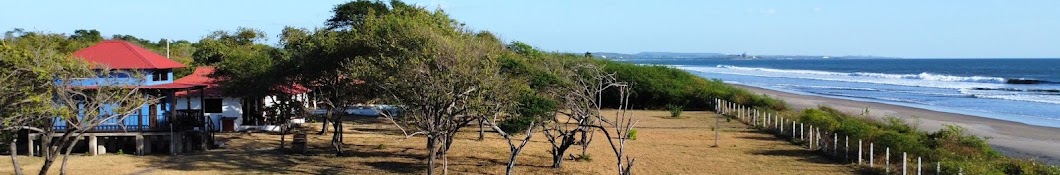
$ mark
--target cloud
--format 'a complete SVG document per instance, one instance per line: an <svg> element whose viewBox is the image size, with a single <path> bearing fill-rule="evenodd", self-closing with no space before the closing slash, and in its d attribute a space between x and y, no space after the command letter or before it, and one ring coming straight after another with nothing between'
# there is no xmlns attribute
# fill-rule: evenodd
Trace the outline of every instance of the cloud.
<svg viewBox="0 0 1060 175"><path fill-rule="evenodd" d="M819 7L816 7L811 10L814 12L821 12L823 9Z"/></svg>

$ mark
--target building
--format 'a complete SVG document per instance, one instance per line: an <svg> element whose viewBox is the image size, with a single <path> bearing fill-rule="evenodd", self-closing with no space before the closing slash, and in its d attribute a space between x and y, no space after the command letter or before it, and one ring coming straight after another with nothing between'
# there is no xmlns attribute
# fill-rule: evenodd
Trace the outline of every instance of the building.
<svg viewBox="0 0 1060 175"><path fill-rule="evenodd" d="M73 57L80 58L90 63L100 65L96 67L140 73L142 77L123 75L115 75L108 77L88 77L77 79L75 85L90 88L95 85L118 82L128 82L138 84L141 94L161 98L157 103L143 105L139 111L119 121L109 121L88 131L85 135L86 146L79 146L74 148L94 155L99 153L124 151L140 155L158 152L167 152L173 154L189 151L193 148L207 149L212 141L212 136L209 131L197 129L208 127L209 122L205 122L203 111L198 109L179 108L176 104L176 93L204 89L207 85L202 84L174 82L173 69L186 67L184 65L126 41L108 40L93 45L73 53ZM41 147L33 141L45 136L38 134L29 134L27 147L29 155L33 155ZM67 129L66 122L56 118L54 129L58 133L50 137L57 137ZM101 69L95 71L110 71ZM190 145L202 145L201 147Z"/></svg>
<svg viewBox="0 0 1060 175"><path fill-rule="evenodd" d="M275 122L267 121L265 116L269 114L268 109L276 104L275 95L249 99L224 94L220 87L219 81L211 76L216 69L210 66L196 67L192 74L173 81L178 84L191 84L204 85L205 88L188 91L176 92L177 101L176 108L181 109L191 108L196 109L203 109L204 114L214 126L209 129L213 131L227 132L249 130L263 130L270 131L278 129ZM279 89L283 92L277 95L287 95L309 109L309 103L308 89L298 85L290 85Z"/></svg>

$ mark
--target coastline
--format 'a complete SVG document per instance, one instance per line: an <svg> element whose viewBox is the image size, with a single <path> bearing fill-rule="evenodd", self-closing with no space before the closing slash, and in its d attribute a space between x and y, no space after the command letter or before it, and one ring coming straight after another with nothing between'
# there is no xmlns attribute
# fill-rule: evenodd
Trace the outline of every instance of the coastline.
<svg viewBox="0 0 1060 175"><path fill-rule="evenodd" d="M808 108L816 108L820 105L828 106L847 113L860 114L867 108L870 112L869 116L878 120L882 120L884 116L893 116L902 118L915 127L923 131L932 132L942 129L944 124L955 124L967 129L967 133L985 138L990 145L998 151L1007 156L1035 160L1052 165L1060 165L1060 128L1054 128L968 115L935 111L918 108L872 102L868 102L809 95L803 95L737 84L730 84L759 94L763 94L783 100L792 109L797 111Z"/></svg>

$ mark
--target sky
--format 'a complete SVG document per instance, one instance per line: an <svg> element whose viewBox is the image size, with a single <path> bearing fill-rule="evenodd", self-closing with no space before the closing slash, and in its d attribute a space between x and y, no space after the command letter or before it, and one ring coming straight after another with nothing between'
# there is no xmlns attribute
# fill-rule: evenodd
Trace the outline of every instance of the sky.
<svg viewBox="0 0 1060 175"><path fill-rule="evenodd" d="M473 29L491 31L507 41L523 41L544 50L568 52L684 52L765 55L847 55L919 58L1060 58L1060 0L955 0L919 1L905 0L878 1L860 0L763 0L741 1L679 0L642 1L624 0L546 0L524 1L492 0L415 0L406 2L434 9L442 8L453 18L465 23ZM162 38L196 41L212 31L247 27L261 29L270 36L268 43L276 43L276 36L284 26L304 28L322 27L335 5L347 1L337 0L305 1L257 1L241 0L219 1L194 0L180 1L77 1L42 0L38 1L9 1L0 3L0 30L5 31L17 28L29 30L68 34L78 29L97 29L107 36L115 34L128 34L154 41Z"/></svg>

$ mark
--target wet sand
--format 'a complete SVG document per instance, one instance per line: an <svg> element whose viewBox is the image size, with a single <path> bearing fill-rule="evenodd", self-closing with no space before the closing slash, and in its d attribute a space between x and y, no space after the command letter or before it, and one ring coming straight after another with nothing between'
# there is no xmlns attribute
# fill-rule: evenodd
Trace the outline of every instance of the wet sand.
<svg viewBox="0 0 1060 175"><path fill-rule="evenodd" d="M867 108L873 118L882 120L884 116L892 116L904 118L907 122L924 131L933 132L944 128L943 124L954 124L966 128L968 133L986 138L990 145L1007 156L1033 159L1053 165L1060 165L1060 128L1055 128L1039 126L961 114L935 111L917 108L871 102L867 102L807 95L803 95L741 85L734 85L759 93L784 100L793 110L799 110L821 106L828 106L852 114L860 114Z"/></svg>

